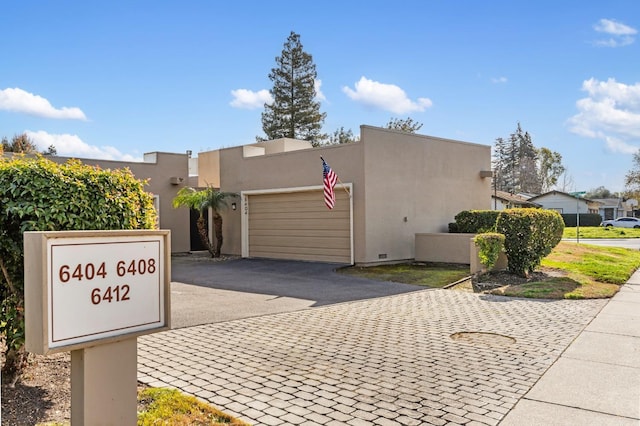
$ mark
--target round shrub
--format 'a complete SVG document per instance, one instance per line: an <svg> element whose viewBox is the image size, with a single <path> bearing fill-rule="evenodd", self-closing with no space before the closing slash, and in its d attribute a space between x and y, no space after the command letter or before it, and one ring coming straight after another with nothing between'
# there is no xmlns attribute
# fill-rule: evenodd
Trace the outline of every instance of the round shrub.
<svg viewBox="0 0 640 426"><path fill-rule="evenodd" d="M534 271L544 257L551 253L552 249L561 241L564 228L564 223L560 214L551 210L518 208L514 209L503 210L498 217L496 228L497 232L505 235L505 250L508 261L509 271L518 275L526 277L529 273Z"/></svg>

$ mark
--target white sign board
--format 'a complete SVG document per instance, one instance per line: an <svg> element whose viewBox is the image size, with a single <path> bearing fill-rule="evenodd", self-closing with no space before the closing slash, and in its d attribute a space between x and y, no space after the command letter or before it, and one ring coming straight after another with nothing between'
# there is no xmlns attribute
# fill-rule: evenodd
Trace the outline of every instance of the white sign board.
<svg viewBox="0 0 640 426"><path fill-rule="evenodd" d="M25 250L25 276L42 277L42 292L26 299L27 306L36 304L28 301L41 299L41 332L46 334L46 352L50 349L82 346L86 342L112 338L125 334L144 334L148 330L168 328L169 315L168 302L168 272L171 268L167 261L168 231L88 231L84 234L80 232L63 232L57 236L55 232L41 233L25 233L25 242L44 237L36 250ZM28 255L30 251L36 253L43 249L42 260L31 259L42 264L41 268L34 268L37 273L29 274ZM38 283L25 282L25 288L37 288ZM30 312L26 311L29 323Z"/></svg>

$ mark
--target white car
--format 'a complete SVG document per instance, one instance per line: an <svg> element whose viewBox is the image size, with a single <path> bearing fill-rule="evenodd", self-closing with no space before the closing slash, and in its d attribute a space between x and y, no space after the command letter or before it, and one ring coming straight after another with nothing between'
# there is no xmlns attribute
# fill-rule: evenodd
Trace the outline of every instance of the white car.
<svg viewBox="0 0 640 426"><path fill-rule="evenodd" d="M636 228L640 228L640 219L631 217L623 217L613 220L607 220L602 222L600 226L607 227L613 227Z"/></svg>

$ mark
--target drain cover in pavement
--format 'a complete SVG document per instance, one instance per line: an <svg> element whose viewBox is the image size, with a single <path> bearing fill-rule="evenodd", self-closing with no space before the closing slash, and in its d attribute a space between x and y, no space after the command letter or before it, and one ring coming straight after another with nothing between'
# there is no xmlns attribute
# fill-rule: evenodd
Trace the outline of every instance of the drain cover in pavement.
<svg viewBox="0 0 640 426"><path fill-rule="evenodd" d="M515 343L517 339L507 336L493 333L479 332L459 332L453 334L450 336L452 340L471 344L492 345L507 345Z"/></svg>

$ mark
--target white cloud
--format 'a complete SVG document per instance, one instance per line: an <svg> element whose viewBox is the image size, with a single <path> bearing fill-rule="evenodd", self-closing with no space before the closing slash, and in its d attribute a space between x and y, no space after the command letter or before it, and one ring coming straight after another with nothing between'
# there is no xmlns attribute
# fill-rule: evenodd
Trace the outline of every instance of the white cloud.
<svg viewBox="0 0 640 426"><path fill-rule="evenodd" d="M582 89L589 95L585 98L580 99L575 103L579 113L569 119L568 123L572 132L590 138L602 139L607 145L609 149L615 152L629 153L638 151L638 146L633 146L630 141L640 139L640 83L629 85L621 83L611 78L606 81L600 81L592 78L583 82Z"/></svg>
<svg viewBox="0 0 640 426"><path fill-rule="evenodd" d="M609 150L615 153L632 154L638 152L638 147L632 145L614 137L610 137L602 134L602 138L604 139Z"/></svg>
<svg viewBox="0 0 640 426"><path fill-rule="evenodd" d="M76 107L70 107L54 108L48 100L40 96L30 93L18 88L8 88L0 91L0 110L4 110L29 114L34 116L58 119L69 119L86 120L86 117L82 110Z"/></svg>
<svg viewBox="0 0 640 426"><path fill-rule="evenodd" d="M231 90L231 93L234 98L229 104L233 107L243 109L254 109L263 107L265 103L270 105L273 101L273 98L268 90L264 89L256 92L245 89Z"/></svg>
<svg viewBox="0 0 640 426"><path fill-rule="evenodd" d="M635 40L635 36L638 32L636 29L611 19L601 19L598 23L593 26L594 30L600 33L610 35L611 37L604 39L596 40L594 45L606 47L619 47L632 44Z"/></svg>
<svg viewBox="0 0 640 426"><path fill-rule="evenodd" d="M385 110L390 111L396 114L401 114L413 112L421 112L432 106L432 101L427 98L419 98L415 101L410 100L402 88L392 84L386 84L370 80L363 76L359 81L355 83L355 90L345 86L342 90L349 98L365 105Z"/></svg>
<svg viewBox="0 0 640 426"><path fill-rule="evenodd" d="M230 106L241 109L253 109L262 108L266 104L271 104L275 101L269 91L265 89L260 90L256 92L246 89L238 89L236 90L232 90L231 93L234 99L230 102ZM314 82L314 88L316 92L315 100L319 101L325 101L326 97L321 90L322 81L317 78Z"/></svg>
<svg viewBox="0 0 640 426"><path fill-rule="evenodd" d="M508 79L506 77L502 76L500 77L491 79L492 83L499 84L503 83L507 83Z"/></svg>
<svg viewBox="0 0 640 426"><path fill-rule="evenodd" d="M28 131L24 131L34 142L40 151L46 151L52 144L56 149L58 156L124 161L140 161L141 159L128 154L124 154L115 148L110 146L96 147L83 142L77 135L65 134L51 134L44 131Z"/></svg>
<svg viewBox="0 0 640 426"><path fill-rule="evenodd" d="M314 88L316 93L315 100L318 101L326 101L326 97L325 96L321 90L322 81L320 79L316 79L315 81L314 79Z"/></svg>

